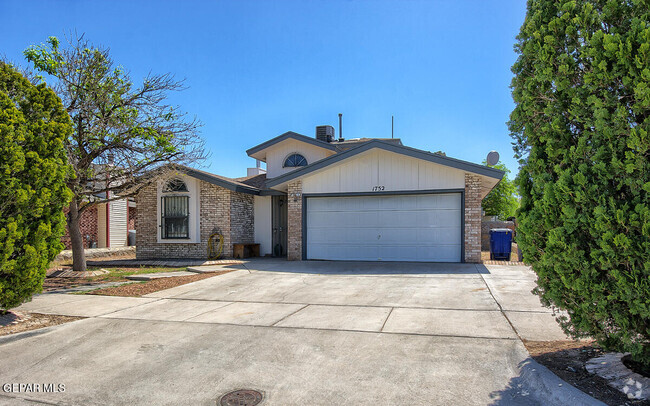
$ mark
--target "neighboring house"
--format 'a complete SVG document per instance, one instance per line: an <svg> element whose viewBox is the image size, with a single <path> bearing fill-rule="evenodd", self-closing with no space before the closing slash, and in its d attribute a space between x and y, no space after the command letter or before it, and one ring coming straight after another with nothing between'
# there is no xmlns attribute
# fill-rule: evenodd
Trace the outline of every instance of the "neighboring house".
<svg viewBox="0 0 650 406"><path fill-rule="evenodd" d="M247 178L232 179L190 168L176 166L176 173L141 191L137 197L138 241L136 250L138 258L206 258L208 241L211 233L218 232L224 236L224 256L232 256L232 243L260 243L262 255L286 256L290 260L428 261L437 262L480 262L481 238L481 201L502 178L503 171L404 146L399 139L371 139L335 140L332 126L317 127L316 138L288 132L247 150L249 157L266 163L266 172L258 167L250 170Z"/></svg>
<svg viewBox="0 0 650 406"><path fill-rule="evenodd" d="M128 245L128 230L135 230L136 224L136 206L134 201L127 199L121 199L103 203L99 203L83 211L80 221L80 227L84 242L84 248L96 248L119 247ZM71 249L71 243L68 229L66 228L66 234L60 239L64 244L66 249Z"/></svg>

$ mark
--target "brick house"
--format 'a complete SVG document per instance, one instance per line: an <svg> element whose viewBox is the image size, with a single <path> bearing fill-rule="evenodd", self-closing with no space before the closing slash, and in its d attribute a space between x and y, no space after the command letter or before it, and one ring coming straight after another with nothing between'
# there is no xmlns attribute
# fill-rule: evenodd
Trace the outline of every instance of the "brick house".
<svg viewBox="0 0 650 406"><path fill-rule="evenodd" d="M332 126L317 127L315 138L288 132L249 149L246 154L258 161L257 168L249 169L248 177L233 179L186 167L176 167L176 172L140 192L136 199L138 240L136 254L138 258L206 258L209 236L216 231L224 236L224 256L231 256L233 243L259 243L262 255L285 256L290 260L422 261L427 262L480 262L481 239L481 201L503 176L503 171L404 146L399 139L335 139ZM266 162L266 170L260 168L260 162Z"/></svg>

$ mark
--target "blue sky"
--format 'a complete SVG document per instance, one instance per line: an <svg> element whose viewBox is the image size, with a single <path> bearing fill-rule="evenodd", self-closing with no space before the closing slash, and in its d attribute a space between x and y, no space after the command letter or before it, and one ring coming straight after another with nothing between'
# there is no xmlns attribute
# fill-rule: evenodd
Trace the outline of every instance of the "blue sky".
<svg viewBox="0 0 650 406"><path fill-rule="evenodd" d="M202 135L212 156L202 166L213 172L230 177L245 176L246 167L255 166L244 150L290 130L314 137L315 126L329 124L338 129L338 113L343 113L343 137L391 137L391 115L395 116L395 134L405 145L431 151L444 150L448 156L480 163L490 150L497 150L514 176L517 169L506 124L513 107L509 86L512 76L510 68L517 57L512 48L525 15L525 0L475 1L126 1L22 1L0 0L0 54L14 62L25 63L21 52L30 45L44 42L50 35L61 37L75 29L97 45L108 46L115 61L128 69L137 83L148 73L172 73L178 78L185 78L189 89L171 96L172 102L203 122Z"/></svg>

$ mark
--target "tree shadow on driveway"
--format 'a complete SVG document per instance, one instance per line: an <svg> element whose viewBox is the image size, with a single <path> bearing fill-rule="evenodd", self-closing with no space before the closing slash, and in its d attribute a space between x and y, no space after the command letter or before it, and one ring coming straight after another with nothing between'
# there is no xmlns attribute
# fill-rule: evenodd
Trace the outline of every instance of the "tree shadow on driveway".
<svg viewBox="0 0 650 406"><path fill-rule="evenodd" d="M276 272L330 275L410 275L414 276L439 275L467 275L490 274L489 270L482 264L406 262L374 262L352 261L287 261L283 259L271 259L263 258L250 260L246 264L229 266L229 268L246 269L253 271Z"/></svg>

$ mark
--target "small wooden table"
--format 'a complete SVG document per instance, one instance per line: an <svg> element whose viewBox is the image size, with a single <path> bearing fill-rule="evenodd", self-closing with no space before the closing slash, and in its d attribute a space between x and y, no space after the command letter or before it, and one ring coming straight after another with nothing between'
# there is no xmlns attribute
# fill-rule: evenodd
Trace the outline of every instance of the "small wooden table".
<svg viewBox="0 0 650 406"><path fill-rule="evenodd" d="M260 257L260 244L256 243L234 243L233 246L233 257L237 258Z"/></svg>

